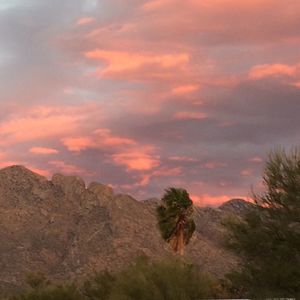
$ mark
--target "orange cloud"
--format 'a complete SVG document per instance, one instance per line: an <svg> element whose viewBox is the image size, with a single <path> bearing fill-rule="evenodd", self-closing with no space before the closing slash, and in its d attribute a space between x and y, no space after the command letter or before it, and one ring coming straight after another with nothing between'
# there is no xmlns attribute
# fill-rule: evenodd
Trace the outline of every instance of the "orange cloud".
<svg viewBox="0 0 300 300"><path fill-rule="evenodd" d="M2 161L1 159L0 164L0 169L15 165L23 165L23 163L19 161L12 160Z"/></svg>
<svg viewBox="0 0 300 300"><path fill-rule="evenodd" d="M91 17L84 17L79 19L78 19L76 23L79 26L87 25L95 22L96 21L95 18Z"/></svg>
<svg viewBox="0 0 300 300"><path fill-rule="evenodd" d="M189 112L186 111L182 112L177 112L174 116L175 119L180 120L199 120L207 118L206 114L199 112Z"/></svg>
<svg viewBox="0 0 300 300"><path fill-rule="evenodd" d="M234 198L240 198L244 199L247 197L241 196L232 196L226 195L214 196L207 194L203 194L201 195L190 195L195 205L200 206L218 206L227 201Z"/></svg>
<svg viewBox="0 0 300 300"><path fill-rule="evenodd" d="M150 1L147 1L147 2L143 4L142 9L148 11L159 9L163 7L163 6L168 4L172 1L168 0L154 0Z"/></svg>
<svg viewBox="0 0 300 300"><path fill-rule="evenodd" d="M266 77L283 76L293 76L297 73L298 67L299 69L298 65L294 66L292 66L281 64L265 64L263 65L259 65L252 68L249 73L249 78L252 79L261 79Z"/></svg>
<svg viewBox="0 0 300 300"><path fill-rule="evenodd" d="M203 167L207 169L216 169L226 167L227 165L226 163L218 162L208 162L204 164Z"/></svg>
<svg viewBox="0 0 300 300"><path fill-rule="evenodd" d="M50 165L54 167L55 172L58 172L69 175L91 176L94 175L94 174L83 169L75 165L66 163L66 162L59 160L52 160L54 161L50 161L49 164Z"/></svg>
<svg viewBox="0 0 300 300"><path fill-rule="evenodd" d="M47 170L42 169L33 167L29 167L29 169L33 172L38 174L47 178L50 178L51 177L51 173Z"/></svg>
<svg viewBox="0 0 300 300"><path fill-rule="evenodd" d="M258 163L262 163L263 161L263 159L262 158L258 156L255 156L249 159L250 162Z"/></svg>
<svg viewBox="0 0 300 300"><path fill-rule="evenodd" d="M184 85L178 86L172 89L172 92L177 95L182 95L189 94L198 90L199 88L199 86L198 85L194 85L190 84L191 85Z"/></svg>
<svg viewBox="0 0 300 300"><path fill-rule="evenodd" d="M251 176L253 174L253 170L251 169L245 169L243 170L239 173L243 176Z"/></svg>
<svg viewBox="0 0 300 300"><path fill-rule="evenodd" d="M158 77L163 76L164 72L173 69L183 68L189 61L189 56L187 53L171 54L160 55L154 54L145 54L115 51L101 50L95 50L84 53L86 57L92 59L100 60L106 62L106 67L102 70L96 73L96 76L103 77L110 77L123 74L127 74L138 80L140 75L141 75L139 71L143 70L143 77Z"/></svg>
<svg viewBox="0 0 300 300"><path fill-rule="evenodd" d="M18 111L10 115L0 123L0 144L4 144L7 145L30 141L35 141L43 139L60 137L71 134L78 131L85 121L91 117L97 111L97 107L94 105L85 104L84 106L41 106L31 107L23 111Z"/></svg>
<svg viewBox="0 0 300 300"><path fill-rule="evenodd" d="M140 174L140 180L133 184L120 185L121 189L132 190L139 187L143 187L147 186L150 182L151 179L157 177L169 177L178 176L181 174L182 170L181 168L169 168L163 167L157 170L153 171L152 171L149 173L144 174Z"/></svg>
<svg viewBox="0 0 300 300"><path fill-rule="evenodd" d="M172 161L187 162L200 162L198 161L200 160L196 159L190 157L180 156L172 156L168 159Z"/></svg>
<svg viewBox="0 0 300 300"><path fill-rule="evenodd" d="M131 139L113 135L109 129L103 128L95 130L91 136L82 137L78 137L72 138L74 137L66 138L62 139L63 144L67 147L69 151L78 152L85 150L89 148L97 149L101 149L109 147L126 146L130 145L134 145L137 143Z"/></svg>
<svg viewBox="0 0 300 300"><path fill-rule="evenodd" d="M38 147L32 147L29 151L30 153L37 154L46 155L57 154L58 152L58 150L52 148Z"/></svg>
<svg viewBox="0 0 300 300"><path fill-rule="evenodd" d="M156 167L160 165L160 161L159 156L153 154L154 150L154 148L150 146L144 146L146 147L141 147L134 149L130 149L126 151L123 153L117 153L112 155L112 158L115 163L119 165L123 165L127 167L128 170L145 171L151 170Z"/></svg>

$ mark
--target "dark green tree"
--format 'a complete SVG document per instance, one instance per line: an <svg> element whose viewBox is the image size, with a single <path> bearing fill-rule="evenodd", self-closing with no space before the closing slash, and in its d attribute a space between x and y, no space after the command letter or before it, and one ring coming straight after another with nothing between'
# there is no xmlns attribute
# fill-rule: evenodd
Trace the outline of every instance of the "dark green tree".
<svg viewBox="0 0 300 300"><path fill-rule="evenodd" d="M164 195L161 200L162 204L157 207L157 211L158 225L162 235L163 239L169 243L174 251L178 252L182 255L184 250L184 246L188 244L195 230L195 223L192 217L193 213L193 203L189 196L188 192L184 189L174 188L173 187L166 190Z"/></svg>
<svg viewBox="0 0 300 300"><path fill-rule="evenodd" d="M254 207L246 215L243 219L234 219L228 220L225 224L229 231L228 246L244 258L240 271L234 272L228 275L233 284L233 289L238 290L246 296L255 297L300 297L300 149L296 148L290 152L283 150L278 150L271 153L265 167L263 178L263 182L265 187L265 192L261 195L254 195Z"/></svg>

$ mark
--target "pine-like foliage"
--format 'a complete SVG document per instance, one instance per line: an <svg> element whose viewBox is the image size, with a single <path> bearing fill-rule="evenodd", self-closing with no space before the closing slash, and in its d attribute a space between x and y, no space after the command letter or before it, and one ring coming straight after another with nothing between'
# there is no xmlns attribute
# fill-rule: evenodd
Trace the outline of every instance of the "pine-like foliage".
<svg viewBox="0 0 300 300"><path fill-rule="evenodd" d="M273 152L270 156L265 168L263 179L265 187L265 192L260 196L254 196L255 207L246 216L243 220L235 219L229 221L225 224L229 230L229 235L228 246L232 249L240 254L244 259L241 272L231 273L229 276L236 288L249 293L242 296L259 297L300 297L300 149L295 149L289 153L283 150Z"/></svg>
<svg viewBox="0 0 300 300"><path fill-rule="evenodd" d="M193 210L193 203L189 196L188 192L184 189L176 188L170 188L166 190L164 195L162 199L162 205L157 207L157 211L158 225L162 236L164 240L168 242L172 247L175 252L179 251L182 255L184 246L187 245L195 230L195 224L192 218Z"/></svg>

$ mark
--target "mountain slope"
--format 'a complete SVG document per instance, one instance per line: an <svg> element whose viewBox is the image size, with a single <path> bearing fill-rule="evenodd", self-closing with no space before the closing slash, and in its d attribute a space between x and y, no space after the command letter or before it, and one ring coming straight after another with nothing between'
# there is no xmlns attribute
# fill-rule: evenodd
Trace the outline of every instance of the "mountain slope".
<svg viewBox="0 0 300 300"><path fill-rule="evenodd" d="M0 291L20 286L27 273L41 271L52 279L56 280L80 277L105 268L112 269L118 269L129 263L137 256L144 254L154 259L159 259L173 255L168 246L160 237L156 224L155 210L158 200L151 200L140 202L127 195L115 195L111 188L98 183L92 183L86 188L84 181L78 177L55 174L50 181L21 166L14 166L0 170ZM202 266L204 270L212 273L217 276L221 276L236 265L237 258L222 248L223 229L219 222L228 214L227 210L208 208L198 208L194 209L197 230L186 250L185 258Z"/></svg>

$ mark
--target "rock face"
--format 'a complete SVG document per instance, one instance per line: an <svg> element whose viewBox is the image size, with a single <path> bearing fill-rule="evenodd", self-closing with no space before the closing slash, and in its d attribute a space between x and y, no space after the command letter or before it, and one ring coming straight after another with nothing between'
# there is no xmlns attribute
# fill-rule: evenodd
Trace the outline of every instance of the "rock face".
<svg viewBox="0 0 300 300"><path fill-rule="evenodd" d="M144 254L154 259L159 259L173 255L168 246L160 237L156 224L155 209L159 200L152 199L144 202L140 202L127 195L115 195L111 188L98 183L91 183L87 189L83 180L78 177L55 174L51 181L20 166L13 166L0 170L0 291L19 287L28 273L40 271L44 273L53 280L70 279L77 278L106 268L111 269L117 269L127 264L137 256ZM202 266L205 271L221 276L236 265L238 259L222 247L223 229L220 222L228 213L224 206L220 209L204 208L195 208L195 218L197 229L185 253L186 258Z"/></svg>

